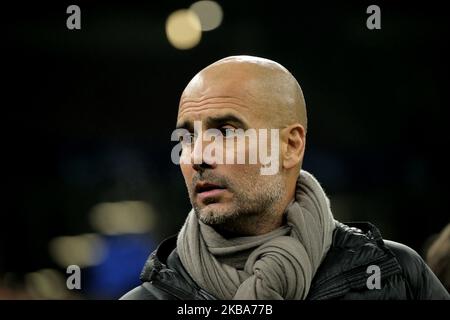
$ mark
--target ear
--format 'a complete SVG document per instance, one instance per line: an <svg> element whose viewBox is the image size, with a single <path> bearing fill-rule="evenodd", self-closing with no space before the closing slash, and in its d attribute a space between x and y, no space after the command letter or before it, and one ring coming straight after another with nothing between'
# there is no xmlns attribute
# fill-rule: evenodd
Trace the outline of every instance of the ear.
<svg viewBox="0 0 450 320"><path fill-rule="evenodd" d="M297 123L298 124L293 124L283 129L281 138L282 142L281 155L282 161L282 165L284 169L290 169L302 163L303 159L306 141L306 132L303 126Z"/></svg>

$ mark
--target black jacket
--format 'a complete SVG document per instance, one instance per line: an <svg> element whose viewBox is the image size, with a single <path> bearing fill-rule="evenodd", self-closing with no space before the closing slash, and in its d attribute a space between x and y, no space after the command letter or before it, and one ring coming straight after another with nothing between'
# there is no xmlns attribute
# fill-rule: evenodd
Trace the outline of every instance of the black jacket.
<svg viewBox="0 0 450 320"><path fill-rule="evenodd" d="M338 223L333 235L333 239L330 250L314 276L307 299L311 300L330 299L431 299L450 299L448 292L416 252L407 246L391 241L383 240L377 228L369 223L352 223L347 225ZM216 298L198 286L188 274L182 265L176 250L176 235L163 241L148 259L141 274L142 285L125 294L121 299L179 299L183 300L212 299ZM369 289L368 283L374 283L369 278L374 274L367 268L372 265L378 266L380 271L381 287Z"/></svg>

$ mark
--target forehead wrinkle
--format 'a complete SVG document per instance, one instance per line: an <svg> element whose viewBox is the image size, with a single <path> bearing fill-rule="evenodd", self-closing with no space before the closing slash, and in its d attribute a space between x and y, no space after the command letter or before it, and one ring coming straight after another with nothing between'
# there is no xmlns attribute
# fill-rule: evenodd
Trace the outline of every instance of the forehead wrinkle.
<svg viewBox="0 0 450 320"><path fill-rule="evenodd" d="M179 119L186 115L187 114L192 113L196 113L210 109L214 109L219 110L226 112L227 111L222 108L218 107L203 107L205 106L198 108L192 107L188 107L181 111L178 116ZM245 121L247 121L245 116L239 112L239 108L232 106L228 106L227 109L232 109L238 112L240 118L241 118Z"/></svg>
<svg viewBox="0 0 450 320"><path fill-rule="evenodd" d="M179 117L183 116L186 112L199 112L203 111L207 109L222 109L222 107L214 105L221 105L225 107L233 109L239 112L243 109L249 109L249 107L243 104L233 102L229 101L220 101L216 102L207 102L199 104L190 102L186 103L184 103L180 106Z"/></svg>
<svg viewBox="0 0 450 320"><path fill-rule="evenodd" d="M198 98L194 98L190 97L191 98L186 97L182 97L180 104L183 104L189 102L193 102L202 103L202 102L214 99L227 99L234 100L243 101L243 100L235 96L228 96L224 95L222 96L214 96L210 97L202 96Z"/></svg>
<svg viewBox="0 0 450 320"><path fill-rule="evenodd" d="M202 107L208 104L214 105L215 104L226 104L235 105L242 108L249 109L249 108L246 104L242 103L242 100L237 98L231 98L233 99L227 98L225 99L221 97L211 97L213 98L208 98L196 100L185 99L181 101L180 106L180 113L182 113L181 109L190 108L194 108L194 109ZM233 100L238 100L236 101L231 101Z"/></svg>
<svg viewBox="0 0 450 320"><path fill-rule="evenodd" d="M242 111L243 106L239 104L228 102L225 103L219 102L216 103L209 103L197 106L187 106L180 108L179 116L181 116L187 112L199 112L203 111L207 109L221 109L226 106L223 105L228 105L225 107L233 109L237 111ZM219 105L223 106L224 107L217 106L214 105ZM244 107L247 108L248 110L248 107Z"/></svg>

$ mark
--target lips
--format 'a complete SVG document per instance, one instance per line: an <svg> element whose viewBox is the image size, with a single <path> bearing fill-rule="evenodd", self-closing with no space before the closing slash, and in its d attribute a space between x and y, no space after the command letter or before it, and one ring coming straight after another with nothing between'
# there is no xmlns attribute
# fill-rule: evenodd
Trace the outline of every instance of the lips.
<svg viewBox="0 0 450 320"><path fill-rule="evenodd" d="M226 188L223 186L207 182L200 182L196 184L195 189L196 194L199 201L205 204L217 203L216 202L220 199L224 192L226 192Z"/></svg>
<svg viewBox="0 0 450 320"><path fill-rule="evenodd" d="M225 187L211 183L207 182L200 182L196 184L195 188L195 192L198 194L204 193L207 192L214 190L225 189Z"/></svg>

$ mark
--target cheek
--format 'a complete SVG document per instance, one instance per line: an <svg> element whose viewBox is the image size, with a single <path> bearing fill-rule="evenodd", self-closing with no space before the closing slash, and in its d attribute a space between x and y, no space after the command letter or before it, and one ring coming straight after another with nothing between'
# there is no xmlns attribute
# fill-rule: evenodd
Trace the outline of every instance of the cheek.
<svg viewBox="0 0 450 320"><path fill-rule="evenodd" d="M258 164L253 165L249 164L242 165L238 164L236 165L230 165L225 167L226 173L232 182L234 186L236 186L239 188L248 189L257 182L260 176L260 165Z"/></svg>
<svg viewBox="0 0 450 320"><path fill-rule="evenodd" d="M192 181L193 169L191 165L186 165L180 164L181 171L185 180L188 185L190 185L191 179Z"/></svg>
<svg viewBox="0 0 450 320"><path fill-rule="evenodd" d="M249 140L247 137L244 142L238 139L230 140L225 140L223 144L223 154L224 164L228 164L232 163L235 166L245 165L248 166L253 166L259 163L260 158L258 153L259 149L258 142L257 138Z"/></svg>

